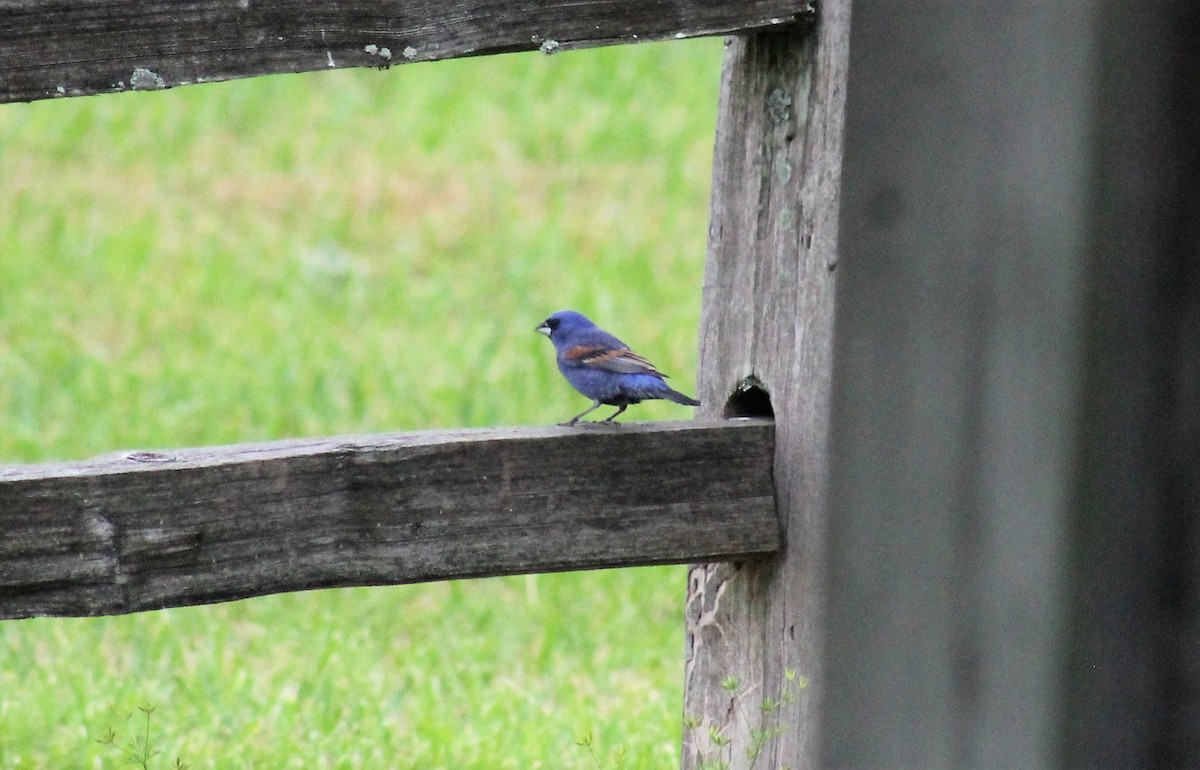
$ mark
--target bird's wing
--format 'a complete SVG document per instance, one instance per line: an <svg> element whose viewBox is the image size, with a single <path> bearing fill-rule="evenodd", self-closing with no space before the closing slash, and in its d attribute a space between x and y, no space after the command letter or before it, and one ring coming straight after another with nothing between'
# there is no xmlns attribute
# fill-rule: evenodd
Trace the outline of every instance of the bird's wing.
<svg viewBox="0 0 1200 770"><path fill-rule="evenodd" d="M584 366L625 374L649 374L664 378L667 376L657 370L649 361L627 348L615 348L603 345L577 345L563 351L563 359Z"/></svg>

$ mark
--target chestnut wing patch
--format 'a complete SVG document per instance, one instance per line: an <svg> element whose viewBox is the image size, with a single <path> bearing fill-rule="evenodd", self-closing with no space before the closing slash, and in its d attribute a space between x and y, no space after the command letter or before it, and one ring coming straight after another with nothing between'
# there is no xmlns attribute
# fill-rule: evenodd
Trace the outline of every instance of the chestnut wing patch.
<svg viewBox="0 0 1200 770"><path fill-rule="evenodd" d="M562 354L564 359L577 362L584 365L615 372L632 374L636 373L649 374L665 378L666 376L657 370L648 360L628 349L616 349L604 346L579 345L568 349Z"/></svg>

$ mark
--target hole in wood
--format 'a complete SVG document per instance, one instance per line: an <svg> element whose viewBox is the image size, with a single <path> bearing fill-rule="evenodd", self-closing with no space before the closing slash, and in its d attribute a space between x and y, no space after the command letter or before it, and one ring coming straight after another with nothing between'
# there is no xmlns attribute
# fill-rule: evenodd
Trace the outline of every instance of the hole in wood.
<svg viewBox="0 0 1200 770"><path fill-rule="evenodd" d="M756 376L752 375L740 382L725 404L722 416L727 419L742 418L763 418L774 419L774 414L769 394L761 381Z"/></svg>

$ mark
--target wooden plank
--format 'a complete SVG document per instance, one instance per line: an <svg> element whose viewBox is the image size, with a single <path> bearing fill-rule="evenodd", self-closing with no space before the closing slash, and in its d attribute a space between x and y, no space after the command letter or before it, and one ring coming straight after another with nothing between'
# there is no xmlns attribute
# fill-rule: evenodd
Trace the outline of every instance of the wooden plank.
<svg viewBox="0 0 1200 770"><path fill-rule="evenodd" d="M1086 345L1076 504L1071 523L1069 597L1064 751L1058 767L1200 767L1200 475L1200 140L1200 49L1200 4L1157 1L1136 4L1098 3L1096 86L1094 90L1088 232Z"/></svg>
<svg viewBox="0 0 1200 770"><path fill-rule="evenodd" d="M829 682L825 726L826 766L1057 768L1066 528L1074 470L1086 223L1088 122L1093 96L1088 67L1095 6L1012 6L975 2L929 8L920 17L879 8L855 8L847 124L837 382L834 485L830 538Z"/></svg>
<svg viewBox="0 0 1200 770"><path fill-rule="evenodd" d="M383 67L403 63L526 50L559 51L582 46L720 34L735 30L783 25L793 22L807 4L792 0L504 0L341 0L335 4L314 0L122 0L6 0L0 3L0 103L131 90L149 90L256 75L350 67Z"/></svg>
<svg viewBox="0 0 1200 770"><path fill-rule="evenodd" d="M835 404L824 766L830 767L1020 768L1196 767L1196 486L1196 417L1197 177L1197 5L1164 3L968 4L926 4L919 15L878 3L855 6L845 159Z"/></svg>
<svg viewBox="0 0 1200 770"><path fill-rule="evenodd" d="M777 426L774 476L786 546L779 556L763 563L702 563L691 568L688 587L683 754L684 768L803 768L815 766L817 698L821 689L822 566L829 454L828 430L844 81L848 55L849 1L821 2L816 31L764 32L736 39L728 47L721 88L713 178L712 214L700 338L699 388L707 415L761 414L773 409Z"/></svg>
<svg viewBox="0 0 1200 770"><path fill-rule="evenodd" d="M779 541L771 482L773 425L760 421L628 424L614 427L485 429L348 437L109 456L81 463L2 467L0 475L0 619L45 615L101 615L238 599L263 594L338 586L389 584L506 574L685 562L718 556L744 558L777 550Z"/></svg>

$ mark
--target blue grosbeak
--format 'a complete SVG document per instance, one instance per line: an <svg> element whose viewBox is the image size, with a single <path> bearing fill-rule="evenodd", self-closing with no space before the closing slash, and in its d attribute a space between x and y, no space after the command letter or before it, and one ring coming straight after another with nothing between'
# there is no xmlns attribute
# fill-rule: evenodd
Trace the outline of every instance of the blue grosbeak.
<svg viewBox="0 0 1200 770"><path fill-rule="evenodd" d="M646 400L665 399L682 405L697 406L701 403L673 389L665 383L665 376L647 360L634 352L623 342L597 326L586 317L576 311L564 310L550 316L535 330L548 336L555 347L558 368L570 384L581 393L594 401L593 405L562 425L574 425L579 419L603 405L618 406L617 412L603 420L610 423L630 405Z"/></svg>

